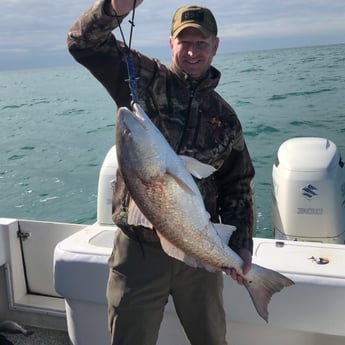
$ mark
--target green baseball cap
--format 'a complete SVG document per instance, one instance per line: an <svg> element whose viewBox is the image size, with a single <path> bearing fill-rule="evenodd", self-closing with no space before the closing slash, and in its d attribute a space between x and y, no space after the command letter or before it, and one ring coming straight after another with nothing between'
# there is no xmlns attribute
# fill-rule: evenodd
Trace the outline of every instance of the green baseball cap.
<svg viewBox="0 0 345 345"><path fill-rule="evenodd" d="M188 27L193 27L200 30L205 37L213 35L217 36L217 26L215 18L210 10L207 8L194 5L189 6L185 6L177 9L173 17L171 27L171 37L176 38L181 32L181 31Z"/></svg>

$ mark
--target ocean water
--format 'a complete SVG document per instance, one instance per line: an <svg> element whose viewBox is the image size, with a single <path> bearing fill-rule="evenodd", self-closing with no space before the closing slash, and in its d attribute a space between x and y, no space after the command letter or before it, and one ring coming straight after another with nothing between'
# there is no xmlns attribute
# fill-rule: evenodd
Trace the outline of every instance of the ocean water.
<svg viewBox="0 0 345 345"><path fill-rule="evenodd" d="M115 140L115 106L103 87L82 67L76 64L74 66L54 68L10 71L0 71L0 193L0 217L5 217L79 223L93 223L96 219L97 189L99 171L104 157ZM334 141L344 156L345 149L345 44L338 45L251 52L215 56L214 65L222 71L222 80L217 90L235 109L242 123L248 147L256 169L255 187L257 211L257 223L256 236L261 237L271 237L271 172L278 148L282 142L289 138L299 136L322 136Z"/></svg>

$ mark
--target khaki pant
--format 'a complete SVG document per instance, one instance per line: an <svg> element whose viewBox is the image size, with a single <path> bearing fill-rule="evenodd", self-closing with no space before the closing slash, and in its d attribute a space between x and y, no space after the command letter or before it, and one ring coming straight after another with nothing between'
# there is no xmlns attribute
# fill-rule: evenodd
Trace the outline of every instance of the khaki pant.
<svg viewBox="0 0 345 345"><path fill-rule="evenodd" d="M109 310L109 322L112 339L112 345L154 345L157 341L160 324L163 317L164 308L171 294L178 316L188 338L192 345L225 345L226 326L222 295L223 285L223 278L221 273L210 273L205 270L191 268L181 262L170 257L163 252L159 242L142 242L142 248L138 241L129 237L120 230L116 232L113 253L109 260L110 270L107 291L107 295Z"/></svg>

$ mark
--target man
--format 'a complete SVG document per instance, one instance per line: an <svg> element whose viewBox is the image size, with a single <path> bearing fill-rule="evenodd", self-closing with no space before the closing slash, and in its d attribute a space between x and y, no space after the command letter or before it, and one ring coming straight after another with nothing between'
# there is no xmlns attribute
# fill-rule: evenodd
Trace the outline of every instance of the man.
<svg viewBox="0 0 345 345"><path fill-rule="evenodd" d="M219 45L215 18L209 9L197 6L186 6L177 10L172 21L170 43L172 62L170 68L135 51L131 51L138 83L139 103L160 130L177 153L192 156L203 162L214 166L218 171L197 183L212 221L235 225L237 229L232 235L229 244L244 260L243 272L247 273L251 267L253 223L253 207L251 182L255 173L244 140L241 125L233 109L214 90L220 78L220 72L210 65ZM192 345L226 345L226 324L222 298L223 276L221 272L211 273L205 270L192 268L166 255L163 251L155 230L127 223L128 218L130 198L121 174L117 172L113 201L113 221L122 229L116 233L113 253L109 260L110 270L107 291L109 310L109 322L113 345L152 345L156 343L165 305L170 294L173 299L177 314ZM116 40L112 32L133 8L133 0L99 0L74 23L68 35L68 47L75 59L89 69L94 76L102 83L118 106L130 107L131 97L125 60L129 52L122 42ZM224 268L224 272L243 285L242 280L232 268ZM136 7L143 1L137 0Z"/></svg>

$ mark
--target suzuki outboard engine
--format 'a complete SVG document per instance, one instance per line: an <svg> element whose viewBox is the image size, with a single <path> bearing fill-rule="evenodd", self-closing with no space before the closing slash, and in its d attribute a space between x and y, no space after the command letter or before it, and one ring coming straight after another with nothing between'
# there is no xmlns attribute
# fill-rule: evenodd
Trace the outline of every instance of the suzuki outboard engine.
<svg viewBox="0 0 345 345"><path fill-rule="evenodd" d="M339 152L335 144L326 138L301 137L287 140L279 148L276 161L273 167L272 176L273 180L272 201L272 217L273 229L275 238L279 239L333 243L345 244L345 168Z"/></svg>

